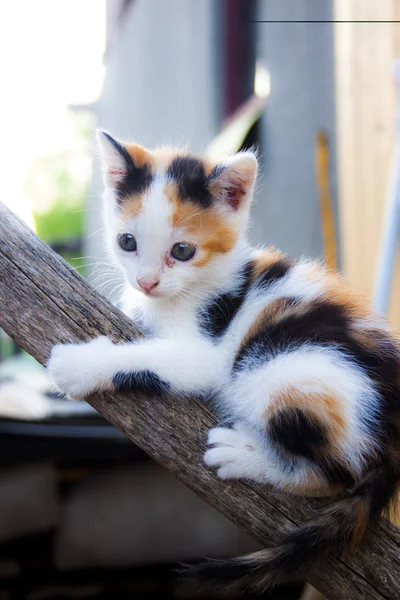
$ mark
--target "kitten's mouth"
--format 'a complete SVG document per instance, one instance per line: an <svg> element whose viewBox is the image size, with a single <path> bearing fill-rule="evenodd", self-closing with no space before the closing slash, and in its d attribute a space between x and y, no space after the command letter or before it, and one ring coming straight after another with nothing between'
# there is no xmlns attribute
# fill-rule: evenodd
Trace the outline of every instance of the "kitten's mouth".
<svg viewBox="0 0 400 600"><path fill-rule="evenodd" d="M146 290L145 291L142 287L136 288L147 297L161 297L164 295L161 291L161 294L158 289Z"/></svg>
<svg viewBox="0 0 400 600"><path fill-rule="evenodd" d="M139 287L138 290L139 291L144 295L149 297L151 296L153 297L157 295L156 291L151 290L147 291Z"/></svg>

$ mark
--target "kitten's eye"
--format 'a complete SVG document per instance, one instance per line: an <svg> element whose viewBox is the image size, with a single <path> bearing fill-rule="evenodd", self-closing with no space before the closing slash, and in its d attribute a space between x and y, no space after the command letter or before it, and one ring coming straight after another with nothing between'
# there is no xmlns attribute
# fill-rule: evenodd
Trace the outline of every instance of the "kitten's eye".
<svg viewBox="0 0 400 600"><path fill-rule="evenodd" d="M129 252L133 252L137 250L137 245L136 240L132 234L126 233L122 233L124 234L119 234L117 239L118 243L122 250Z"/></svg>
<svg viewBox="0 0 400 600"><path fill-rule="evenodd" d="M181 242L174 245L171 250L171 255L176 259L182 261L187 261L191 259L194 255L197 249L194 246L184 242Z"/></svg>

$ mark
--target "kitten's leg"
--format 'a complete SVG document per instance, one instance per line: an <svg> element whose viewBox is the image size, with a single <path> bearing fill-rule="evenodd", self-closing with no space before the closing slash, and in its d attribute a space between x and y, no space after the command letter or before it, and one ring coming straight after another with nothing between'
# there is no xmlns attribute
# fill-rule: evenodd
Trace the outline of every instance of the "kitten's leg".
<svg viewBox="0 0 400 600"><path fill-rule="evenodd" d="M117 390L128 391L133 389L158 393L171 390L190 393L207 391L213 388L221 380L223 367L222 356L209 341L198 340L194 342L189 340L170 341L161 339L134 343L114 344L106 337L99 337L88 343L59 345L53 347L48 366L48 371L57 388L72 398L81 398L95 391L102 390Z"/></svg>

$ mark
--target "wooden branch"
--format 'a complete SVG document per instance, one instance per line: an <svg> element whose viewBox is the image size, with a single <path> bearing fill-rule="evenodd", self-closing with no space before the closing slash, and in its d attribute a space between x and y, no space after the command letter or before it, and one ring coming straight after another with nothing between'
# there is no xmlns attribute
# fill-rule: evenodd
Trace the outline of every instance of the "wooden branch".
<svg viewBox="0 0 400 600"><path fill-rule="evenodd" d="M200 496L265 546L275 543L288 525L299 524L312 517L327 501L296 498L275 492L267 486L252 486L239 482L225 482L218 480L214 473L202 465L207 430L217 422L214 416L196 397L190 400L166 399L106 394L95 394L88 401L109 421L158 462L173 473ZM59 257L0 202L0 326L19 344L44 365L54 343L87 340L94 336L106 334L116 341L132 339L140 334L131 321L91 288L85 280ZM385 521L379 528L367 548L344 560L332 557L309 573L308 580L330 600L387 599L394 600L400 597L400 533L397 527Z"/></svg>

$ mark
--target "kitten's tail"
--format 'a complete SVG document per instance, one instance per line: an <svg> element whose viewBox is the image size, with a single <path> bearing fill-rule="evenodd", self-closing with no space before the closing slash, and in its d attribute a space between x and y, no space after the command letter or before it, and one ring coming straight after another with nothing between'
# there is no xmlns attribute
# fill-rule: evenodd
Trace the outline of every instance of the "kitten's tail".
<svg viewBox="0 0 400 600"><path fill-rule="evenodd" d="M303 576L312 563L331 552L339 553L360 543L371 525L377 521L382 512L389 509L394 497L400 478L400 460L398 459L368 472L353 488L346 497L320 512L316 519L288 532L277 546L241 557L219 561L212 560L189 567L189 574L207 584L212 583L226 585L234 584L259 592L290 579Z"/></svg>

